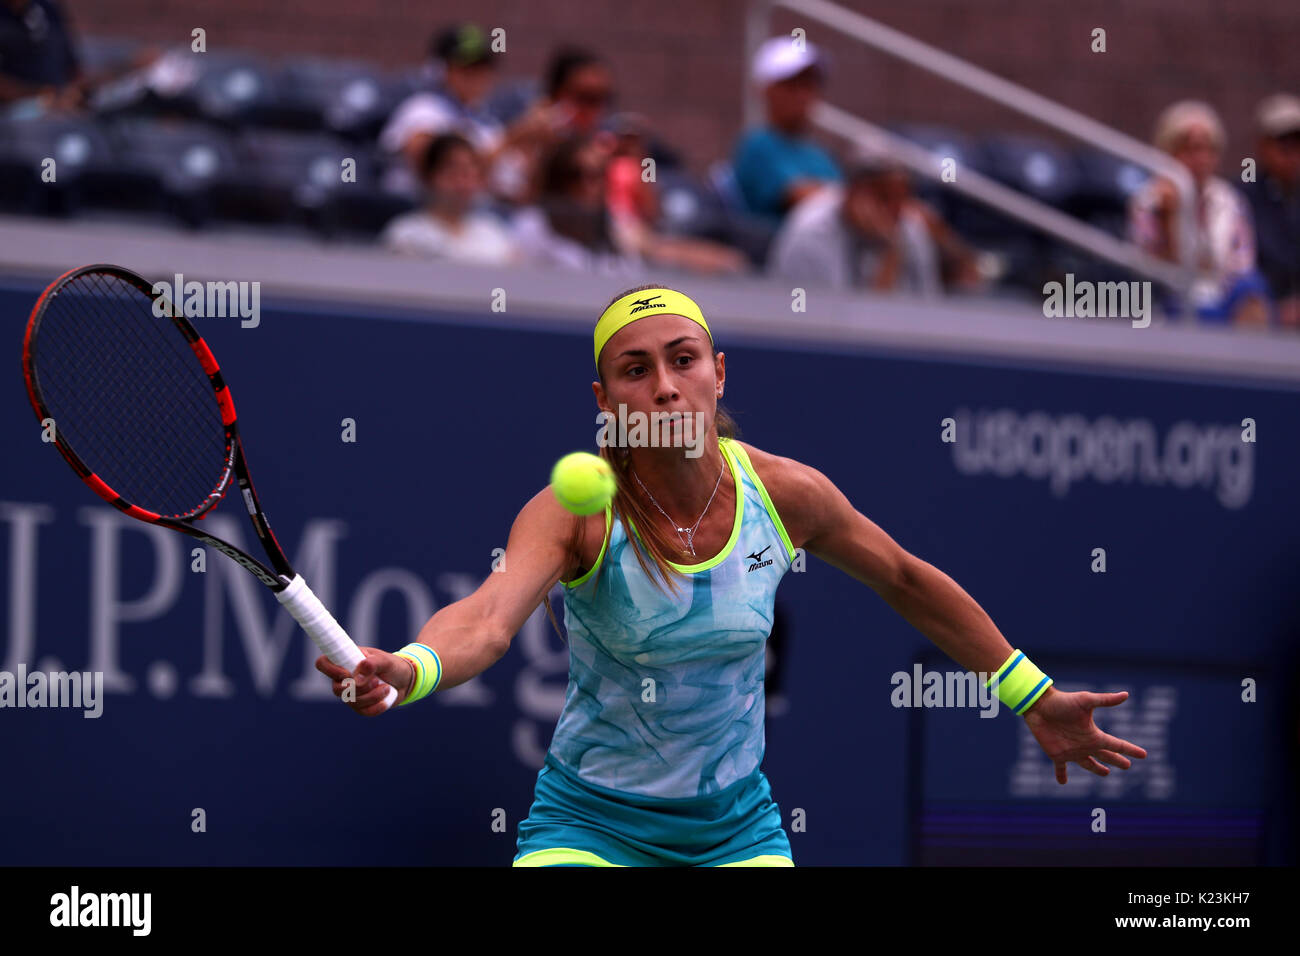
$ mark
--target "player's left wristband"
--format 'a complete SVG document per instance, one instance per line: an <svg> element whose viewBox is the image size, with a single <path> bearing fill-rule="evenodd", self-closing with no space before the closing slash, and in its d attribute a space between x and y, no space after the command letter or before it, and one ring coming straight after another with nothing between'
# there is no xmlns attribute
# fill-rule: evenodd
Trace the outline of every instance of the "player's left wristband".
<svg viewBox="0 0 1300 956"><path fill-rule="evenodd" d="M395 655L411 662L415 670L414 683L406 697L399 706L411 703L425 697L436 689L440 682L442 674L441 658L431 648L420 643L411 643L402 648Z"/></svg>
<svg viewBox="0 0 1300 956"><path fill-rule="evenodd" d="M1018 715L1023 715L1046 691L1054 682L1046 675L1017 648L986 684L986 688L996 683L998 697L1003 704L1009 707Z"/></svg>

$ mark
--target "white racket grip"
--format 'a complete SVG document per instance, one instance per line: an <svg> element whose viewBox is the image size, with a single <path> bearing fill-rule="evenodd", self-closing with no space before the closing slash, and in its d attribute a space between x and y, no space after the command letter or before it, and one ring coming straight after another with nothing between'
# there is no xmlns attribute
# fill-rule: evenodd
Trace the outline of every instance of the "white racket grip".
<svg viewBox="0 0 1300 956"><path fill-rule="evenodd" d="M277 598L330 661L352 672L363 659L364 655L309 587L302 576L295 574L288 587L276 593ZM395 688L389 687L385 702L385 710L393 705L398 695Z"/></svg>

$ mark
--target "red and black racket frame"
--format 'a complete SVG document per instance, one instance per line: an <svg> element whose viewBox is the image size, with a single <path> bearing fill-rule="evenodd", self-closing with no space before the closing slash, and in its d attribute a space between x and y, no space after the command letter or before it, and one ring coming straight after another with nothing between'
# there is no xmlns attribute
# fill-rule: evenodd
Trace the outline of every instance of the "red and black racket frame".
<svg viewBox="0 0 1300 956"><path fill-rule="evenodd" d="M27 325L23 351L23 369L28 396L41 424L53 418L55 423L53 443L83 482L97 495L130 517L189 535L225 553L275 592L283 591L295 576L262 510L248 470L238 430L234 405L217 362L203 339L177 308L169 305L165 312L195 353L214 390L225 433L226 452L223 471L215 487L198 507L183 515L161 515L129 503L89 468L65 441L42 396L33 363L32 344L47 307L64 287L85 274L108 275L134 286L154 300L162 297L146 279L124 268L109 264L93 264L67 271L47 287L36 302ZM273 566L269 567L223 539L206 533L192 522L201 521L220 502L230 487L232 477L238 485L255 530Z"/></svg>

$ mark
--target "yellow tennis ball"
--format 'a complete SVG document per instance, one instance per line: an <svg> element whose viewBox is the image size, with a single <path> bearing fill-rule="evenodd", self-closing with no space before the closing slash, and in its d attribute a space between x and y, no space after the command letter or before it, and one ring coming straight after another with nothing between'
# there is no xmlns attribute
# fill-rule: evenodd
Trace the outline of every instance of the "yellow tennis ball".
<svg viewBox="0 0 1300 956"><path fill-rule="evenodd" d="M557 499L566 509L575 514L586 516L602 511L613 498L616 491L616 481L609 465L604 459L588 452L573 452L562 457L554 466L551 475L551 488Z"/></svg>

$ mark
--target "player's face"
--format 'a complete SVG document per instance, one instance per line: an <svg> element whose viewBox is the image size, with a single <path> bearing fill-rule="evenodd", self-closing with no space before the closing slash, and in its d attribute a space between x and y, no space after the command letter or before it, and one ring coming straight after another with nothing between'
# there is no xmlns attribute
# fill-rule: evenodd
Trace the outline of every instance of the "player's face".
<svg viewBox="0 0 1300 956"><path fill-rule="evenodd" d="M601 356L604 384L596 383L597 400L603 410L618 414L618 404L626 404L628 412L704 413L706 429L712 426L719 389L725 376L722 352L714 362L713 350L708 336L698 323L682 316L658 315L633 322L618 331L604 346Z"/></svg>

